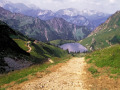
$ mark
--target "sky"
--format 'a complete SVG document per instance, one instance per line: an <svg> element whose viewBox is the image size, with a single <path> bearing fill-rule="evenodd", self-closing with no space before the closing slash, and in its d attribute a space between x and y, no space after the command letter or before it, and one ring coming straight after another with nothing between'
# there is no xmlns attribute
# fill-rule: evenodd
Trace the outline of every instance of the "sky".
<svg viewBox="0 0 120 90"><path fill-rule="evenodd" d="M60 9L70 8L74 8L78 10L82 10L86 9L91 10L95 10L106 13L114 13L119 10L120 10L120 6L119 3L120 5L120 0L9 0L10 2L17 3L23 3L27 5L33 4L42 9L47 9L49 10L56 11Z"/></svg>

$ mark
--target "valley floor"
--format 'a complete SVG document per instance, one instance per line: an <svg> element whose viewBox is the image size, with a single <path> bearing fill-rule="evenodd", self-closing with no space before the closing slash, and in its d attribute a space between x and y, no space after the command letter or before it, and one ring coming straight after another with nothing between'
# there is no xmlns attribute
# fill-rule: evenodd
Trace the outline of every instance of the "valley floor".
<svg viewBox="0 0 120 90"><path fill-rule="evenodd" d="M17 89L24 90L86 90L84 81L85 81L86 78L85 77L86 72L85 72L84 68L86 64L84 60L84 58L72 58L72 59L62 65L58 65L59 68L56 70L55 71L56 67L57 66L53 66L54 70L50 74L46 75L41 78L39 78L35 80L29 81L20 85L16 87L13 87L10 89L15 90L19 90Z"/></svg>

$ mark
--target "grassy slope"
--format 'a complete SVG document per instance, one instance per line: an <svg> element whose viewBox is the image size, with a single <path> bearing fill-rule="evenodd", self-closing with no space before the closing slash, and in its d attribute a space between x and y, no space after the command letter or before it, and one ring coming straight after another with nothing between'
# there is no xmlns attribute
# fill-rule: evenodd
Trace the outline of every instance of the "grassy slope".
<svg viewBox="0 0 120 90"><path fill-rule="evenodd" d="M95 35L88 37L82 40L82 42L80 42L80 43L88 48L92 46L93 45L94 47L94 49L98 49L103 48L110 46L106 41L107 39L108 41L112 40L112 39L116 34L116 36L120 36L120 30L118 29L113 30L115 29L110 30L112 31L107 30L103 31L101 31ZM95 43L93 44L92 45L92 41L93 37L95 39Z"/></svg>
<svg viewBox="0 0 120 90"><path fill-rule="evenodd" d="M88 48L93 47L93 49L96 49L94 50L98 49L110 46L106 41L106 40L112 43L111 40L116 36L120 36L120 12L116 12L114 15L109 18L106 22L101 25L94 31L93 31L91 35L88 35L90 36L84 39L80 42L78 43L80 43ZM94 42L93 44L93 40L94 38Z"/></svg>
<svg viewBox="0 0 120 90"><path fill-rule="evenodd" d="M104 49L98 50L86 55L85 59L89 61L86 61L92 65L92 67L89 68L89 72L90 70L93 74L97 72L97 71L93 66L97 66L97 68L102 68L107 67L107 69L105 69L101 70L105 73L105 72L109 73L108 72L111 74L114 74L118 76L120 75L120 64L119 66L120 62L120 45L115 45Z"/></svg>
<svg viewBox="0 0 120 90"><path fill-rule="evenodd" d="M48 42L53 45L57 46L67 43L74 43L76 41L72 40L55 40Z"/></svg>
<svg viewBox="0 0 120 90"><path fill-rule="evenodd" d="M42 62L39 60L44 60L48 58L55 57L60 57L58 58L63 57L66 55L67 55L67 51L63 51L63 50L57 47L43 43L44 42L37 42L36 44L31 41L30 47L31 45L32 49L32 52L31 50L30 55L34 57L33 59L35 59L35 62ZM29 41L26 41L18 39L14 39L17 44L23 49L27 51L28 50L27 46L27 42Z"/></svg>
<svg viewBox="0 0 120 90"><path fill-rule="evenodd" d="M19 46L20 47L24 50L27 51L28 50L27 45L27 41L26 41L19 39L14 39L14 40Z"/></svg>

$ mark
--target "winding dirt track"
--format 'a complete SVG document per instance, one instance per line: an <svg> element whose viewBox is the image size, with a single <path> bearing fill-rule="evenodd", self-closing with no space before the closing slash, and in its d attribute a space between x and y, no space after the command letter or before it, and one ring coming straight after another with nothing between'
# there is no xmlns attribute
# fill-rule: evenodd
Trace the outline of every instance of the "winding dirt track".
<svg viewBox="0 0 120 90"><path fill-rule="evenodd" d="M86 73L84 69L84 68L86 64L84 61L84 58L72 58L72 59L59 68L54 72L52 72L49 74L41 78L39 78L36 80L32 80L32 81L25 84L20 88L19 86L19 89L22 90L88 90L86 89L85 89L84 76Z"/></svg>
<svg viewBox="0 0 120 90"><path fill-rule="evenodd" d="M26 46L30 49L26 52L30 53L32 49L30 46L30 42L28 40L28 45Z"/></svg>

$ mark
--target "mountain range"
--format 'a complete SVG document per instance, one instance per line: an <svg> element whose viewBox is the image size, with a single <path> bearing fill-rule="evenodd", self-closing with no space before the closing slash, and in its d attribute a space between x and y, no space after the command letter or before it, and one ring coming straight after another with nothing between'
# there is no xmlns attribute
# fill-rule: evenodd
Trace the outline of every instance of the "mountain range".
<svg viewBox="0 0 120 90"><path fill-rule="evenodd" d="M33 18L35 17L28 16L21 14L17 13L13 13L0 7L0 12L1 10L0 16L0 20L1 20L7 23L8 25L24 34L41 41L47 41L59 39L63 39L67 40L65 39L79 40L86 37L90 32L90 31L87 27L83 26L76 26L78 25L68 23L68 22L61 18L54 18L50 20L44 21L38 18Z"/></svg>
<svg viewBox="0 0 120 90"><path fill-rule="evenodd" d="M109 14L108 14L100 12L93 10L84 10L80 11L72 8L57 10L59 11L54 12L50 10L44 10L40 9L35 6L34 7L28 6L24 5L26 4L20 3L15 3L15 4L10 2L8 3L7 1L5 2L6 1L2 2L2 1L0 2L5 4L0 5L4 8L14 13L19 13L30 16L34 17L38 17L42 20L49 20L56 17L65 19L66 21L79 26L87 26L87 29L88 27L91 31L94 30L94 29L105 21L107 20L107 18L111 15Z"/></svg>

